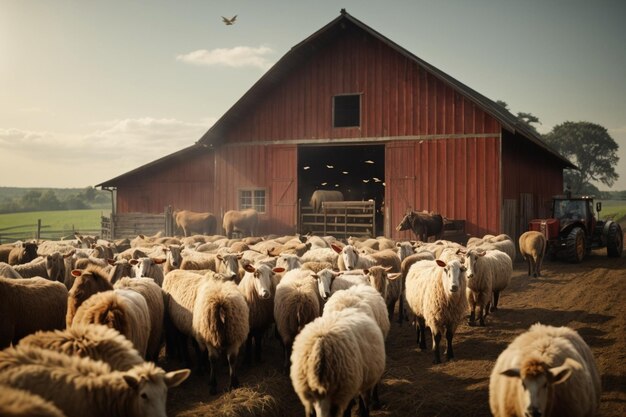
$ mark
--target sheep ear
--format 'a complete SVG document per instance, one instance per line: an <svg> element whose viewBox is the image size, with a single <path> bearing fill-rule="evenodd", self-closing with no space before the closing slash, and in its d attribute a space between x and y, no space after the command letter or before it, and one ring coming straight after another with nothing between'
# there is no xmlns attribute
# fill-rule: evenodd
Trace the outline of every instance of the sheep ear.
<svg viewBox="0 0 626 417"><path fill-rule="evenodd" d="M247 264L243 266L243 269L248 272L253 273L257 270L252 265L248 264Z"/></svg>
<svg viewBox="0 0 626 417"><path fill-rule="evenodd" d="M167 259L159 258L154 258L152 259L155 264L161 264L165 262L166 260Z"/></svg>
<svg viewBox="0 0 626 417"><path fill-rule="evenodd" d="M368 275L370 272L370 270L368 269L363 269L363 273L366 275Z"/></svg>
<svg viewBox="0 0 626 417"><path fill-rule="evenodd" d="M133 266L138 264L140 262L136 259L132 259L128 262L132 265L133 265Z"/></svg>
<svg viewBox="0 0 626 417"><path fill-rule="evenodd" d="M71 271L71 275L75 277L77 277L81 276L82 272L82 271L78 269L75 269Z"/></svg>
<svg viewBox="0 0 626 417"><path fill-rule="evenodd" d="M511 368L501 372L501 376L502 375L509 377L515 377L519 378L520 376L520 372L519 368Z"/></svg>
<svg viewBox="0 0 626 417"><path fill-rule="evenodd" d="M72 250L72 251L62 256L65 258L66 258L70 257L74 255L76 251L74 250Z"/></svg>
<svg viewBox="0 0 626 417"><path fill-rule="evenodd" d="M285 268L279 267L277 267L272 269L272 271L275 273L281 273L285 271Z"/></svg>
<svg viewBox="0 0 626 417"><path fill-rule="evenodd" d="M445 267L446 265L447 264L443 261L439 259L437 259L436 262L439 267Z"/></svg>
<svg viewBox="0 0 626 417"><path fill-rule="evenodd" d="M243 255L243 253L238 253L237 255L237 259L240 260L242 259Z"/></svg>
<svg viewBox="0 0 626 417"><path fill-rule="evenodd" d="M191 371L188 369L180 369L182 370L172 371L165 374L164 381L168 388L175 387L179 385L187 379L190 375Z"/></svg>
<svg viewBox="0 0 626 417"><path fill-rule="evenodd" d="M343 249L338 246L334 244L331 244L331 247L336 253L341 254Z"/></svg>
<svg viewBox="0 0 626 417"><path fill-rule="evenodd" d="M113 259L107 259L107 262L108 264L113 266L114 264L115 266L115 260Z"/></svg>
<svg viewBox="0 0 626 417"><path fill-rule="evenodd" d="M395 280L401 276L401 273L392 273L394 274L390 274L387 276L388 280L394 281Z"/></svg>
<svg viewBox="0 0 626 417"><path fill-rule="evenodd" d="M136 377L132 375L126 374L122 376L129 387L135 390L139 390L140 380Z"/></svg>
<svg viewBox="0 0 626 417"><path fill-rule="evenodd" d="M384 268L386 272L389 272L394 268L391 266Z"/></svg>

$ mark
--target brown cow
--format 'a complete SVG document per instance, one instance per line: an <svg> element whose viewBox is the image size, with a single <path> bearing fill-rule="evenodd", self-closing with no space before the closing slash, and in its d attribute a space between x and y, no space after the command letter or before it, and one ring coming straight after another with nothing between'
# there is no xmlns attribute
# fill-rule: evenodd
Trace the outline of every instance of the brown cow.
<svg viewBox="0 0 626 417"><path fill-rule="evenodd" d="M174 215L177 226L183 230L184 236L189 236L193 234L214 235L216 230L217 221L214 214L209 212L195 212L186 210L175 211Z"/></svg>
<svg viewBox="0 0 626 417"><path fill-rule="evenodd" d="M409 211L404 217L400 223L396 228L397 231L412 230L415 234L418 240L426 242L429 236L435 236L435 239L440 239L443 232L443 217L439 214L434 213Z"/></svg>
<svg viewBox="0 0 626 417"><path fill-rule="evenodd" d="M231 239L233 231L237 230L248 236L254 236L257 231L258 223L258 212L254 209L246 209L241 211L233 210L229 210L224 214L223 223L223 227L228 238Z"/></svg>

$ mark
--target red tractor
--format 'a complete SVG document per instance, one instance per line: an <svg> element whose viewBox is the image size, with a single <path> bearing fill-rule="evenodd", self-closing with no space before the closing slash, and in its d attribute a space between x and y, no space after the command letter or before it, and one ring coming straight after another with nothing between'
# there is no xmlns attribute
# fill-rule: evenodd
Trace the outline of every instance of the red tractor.
<svg viewBox="0 0 626 417"><path fill-rule="evenodd" d="M534 219L530 221L529 229L542 232L548 240L547 252L552 259L559 257L578 264L592 249L607 248L607 256L612 257L620 257L623 250L623 233L619 224L610 219L600 220L596 219L596 213L601 211L601 203L597 201L594 211L593 197L583 196L560 195L554 197L552 203L552 219Z"/></svg>

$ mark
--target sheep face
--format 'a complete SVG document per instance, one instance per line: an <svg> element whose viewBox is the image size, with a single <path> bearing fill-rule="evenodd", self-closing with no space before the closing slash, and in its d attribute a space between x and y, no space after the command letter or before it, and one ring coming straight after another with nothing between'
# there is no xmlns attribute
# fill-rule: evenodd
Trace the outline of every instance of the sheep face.
<svg viewBox="0 0 626 417"><path fill-rule="evenodd" d="M128 407L134 411L129 414L136 415L145 415L162 417L166 417L166 401L168 388L176 386L183 382L191 372L187 369L165 373L161 371L153 372L148 376L144 375L136 375L132 370L128 372L122 377L133 393L132 399Z"/></svg>
<svg viewBox="0 0 626 417"><path fill-rule="evenodd" d="M341 255L343 259L345 266L347 270L352 270L356 267L358 260L359 255L357 250L351 245L346 245L342 250Z"/></svg>
<svg viewBox="0 0 626 417"><path fill-rule="evenodd" d="M335 272L329 269L323 269L314 276L316 277L318 286L318 290L321 298L325 301L330 297L331 292L331 288L332 282L337 275Z"/></svg>
<svg viewBox="0 0 626 417"><path fill-rule="evenodd" d="M292 270L301 266L300 258L296 255L292 254L281 254L277 260L277 266L283 267L287 271Z"/></svg>
<svg viewBox="0 0 626 417"><path fill-rule="evenodd" d="M447 263L441 260L437 260L436 262L439 267L443 268L444 272L443 281L445 290L451 293L457 293L461 285L461 280L464 279L463 275L466 271L465 267L461 265L460 261L456 260L452 260Z"/></svg>
<svg viewBox="0 0 626 417"><path fill-rule="evenodd" d="M542 417L549 413L549 404L553 396L554 389L554 385L564 382L572 375L572 365L576 365L580 366L577 361L567 358L563 365L547 369L546 364L539 360L531 358L523 363L521 368L511 368L501 373L505 376L518 379L520 385L519 389L521 394L518 400L521 401L519 409L524 411L526 417Z"/></svg>
<svg viewBox="0 0 626 417"><path fill-rule="evenodd" d="M272 269L267 264L260 263L255 267L251 265L247 265L243 268L254 277L254 286L258 296L262 299L269 299L272 295L272 283L275 273L280 272L284 272L284 268L277 267Z"/></svg>
<svg viewBox="0 0 626 417"><path fill-rule="evenodd" d="M55 281L64 282L65 274L65 268L64 257L60 253L56 252L46 256L45 260L46 264L46 269L49 279Z"/></svg>
<svg viewBox="0 0 626 417"><path fill-rule="evenodd" d="M219 261L218 272L224 275L227 279L232 280L236 279L238 275L239 269L239 261L243 255L241 254L218 254L217 258Z"/></svg>
<svg viewBox="0 0 626 417"><path fill-rule="evenodd" d="M133 267L135 273L135 277L139 278L144 277L152 277L151 272L152 269L158 267L155 265L159 264L164 263L166 259L158 259L146 257L145 258L141 258L137 260L132 260L131 263Z"/></svg>
<svg viewBox="0 0 626 417"><path fill-rule="evenodd" d="M120 259L116 261L109 260L109 264L112 265L109 276L109 279L112 284L116 283L119 280L124 277L134 277L134 271L133 267L128 260L124 259Z"/></svg>
<svg viewBox="0 0 626 417"><path fill-rule="evenodd" d="M182 262L181 250L180 246L174 245L170 245L167 250L167 254L166 259L169 263L173 269L179 269Z"/></svg>
<svg viewBox="0 0 626 417"><path fill-rule="evenodd" d="M371 285L381 294L384 299L387 295L388 282L388 278L387 269L380 266L372 266L367 272L368 278Z"/></svg>
<svg viewBox="0 0 626 417"><path fill-rule="evenodd" d="M473 279L476 272L476 265L477 259L485 255L484 251L469 250L465 256L466 261L464 262L467 267L467 279Z"/></svg>

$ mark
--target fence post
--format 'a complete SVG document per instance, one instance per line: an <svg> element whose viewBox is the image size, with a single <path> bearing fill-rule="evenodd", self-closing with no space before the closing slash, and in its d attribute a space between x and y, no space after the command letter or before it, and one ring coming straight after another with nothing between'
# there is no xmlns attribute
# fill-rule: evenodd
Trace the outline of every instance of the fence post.
<svg viewBox="0 0 626 417"><path fill-rule="evenodd" d="M37 226L36 239L38 240L40 239L41 229L41 219L38 219Z"/></svg>

